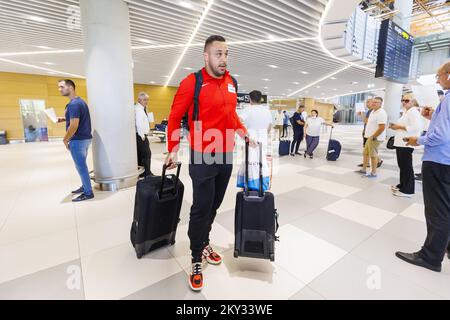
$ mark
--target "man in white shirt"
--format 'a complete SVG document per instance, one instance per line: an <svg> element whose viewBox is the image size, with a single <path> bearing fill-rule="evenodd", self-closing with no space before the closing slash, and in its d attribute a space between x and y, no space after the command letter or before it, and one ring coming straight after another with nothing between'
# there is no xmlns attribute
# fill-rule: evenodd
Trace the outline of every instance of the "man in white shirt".
<svg viewBox="0 0 450 320"><path fill-rule="evenodd" d="M278 131L279 135L279 139L281 139L283 131L284 115L281 110L280 108L275 115L275 125L274 129Z"/></svg>
<svg viewBox="0 0 450 320"><path fill-rule="evenodd" d="M144 167L145 171L139 177L145 177L151 175L153 175L151 171L151 153L149 141L147 137L150 131L150 125L146 108L148 104L149 100L149 95L144 92L140 92L138 96L138 101L135 106L136 133L137 145L137 151L138 165Z"/></svg>
<svg viewBox="0 0 450 320"><path fill-rule="evenodd" d="M263 152L265 153L267 149L268 143L268 136L271 130L272 126L272 115L268 107L261 104L262 94L260 91L255 90L250 93L250 106L245 109L240 116L244 123L249 133L250 137L259 142L263 144Z"/></svg>
<svg viewBox="0 0 450 320"><path fill-rule="evenodd" d="M373 178L377 178L377 168L379 156L378 153L378 149L380 145L386 138L387 113L382 108L383 99L381 97L377 97L372 100L372 111L367 121L365 132L365 138L367 138L367 141L364 147L364 151L363 153L364 157L363 168L357 172L362 173L366 176L364 177ZM371 165L371 171L369 174L367 171L367 167L369 167L369 158Z"/></svg>

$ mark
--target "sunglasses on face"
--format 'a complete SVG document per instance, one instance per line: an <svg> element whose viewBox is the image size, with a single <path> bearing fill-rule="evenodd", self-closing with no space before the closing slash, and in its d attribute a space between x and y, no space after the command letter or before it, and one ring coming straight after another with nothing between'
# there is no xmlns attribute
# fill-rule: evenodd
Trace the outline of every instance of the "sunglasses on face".
<svg viewBox="0 0 450 320"><path fill-rule="evenodd" d="M408 99L402 99L401 102L404 103L408 103L411 101Z"/></svg>

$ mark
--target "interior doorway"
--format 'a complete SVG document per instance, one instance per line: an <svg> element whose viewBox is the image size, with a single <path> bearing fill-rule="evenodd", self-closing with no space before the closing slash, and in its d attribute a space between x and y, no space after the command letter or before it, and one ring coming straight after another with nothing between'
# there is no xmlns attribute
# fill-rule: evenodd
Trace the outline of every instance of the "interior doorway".
<svg viewBox="0 0 450 320"><path fill-rule="evenodd" d="M48 135L47 118L44 111L45 109L45 100L36 100L20 99L20 105L22 118L24 131L25 142L29 142L48 141Z"/></svg>

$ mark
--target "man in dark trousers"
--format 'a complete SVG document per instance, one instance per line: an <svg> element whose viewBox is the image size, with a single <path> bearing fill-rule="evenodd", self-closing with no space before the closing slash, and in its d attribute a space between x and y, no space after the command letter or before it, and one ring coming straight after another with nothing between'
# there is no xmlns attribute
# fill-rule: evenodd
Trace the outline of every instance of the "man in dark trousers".
<svg viewBox="0 0 450 320"><path fill-rule="evenodd" d="M294 114L292 118L292 122L294 134L294 138L291 147L291 156L300 155L299 150L300 145L303 140L304 136L304 128L306 119L305 118L305 112L304 114L305 107L302 105L300 105L297 110Z"/></svg>
<svg viewBox="0 0 450 320"><path fill-rule="evenodd" d="M134 107L135 109L136 130L137 152L138 165L144 167L145 171L139 177L145 177L151 175L153 175L151 171L151 153L150 144L148 139L148 135L150 131L150 127L147 109L148 104L149 100L149 96L145 92L141 92L138 96L138 101Z"/></svg>
<svg viewBox="0 0 450 320"><path fill-rule="evenodd" d="M92 141L92 132L90 114L88 106L81 98L76 95L76 87L74 81L67 79L58 81L58 88L62 96L68 97L70 101L67 105L65 111L65 118L59 118L59 122L66 122L66 134L63 141L66 147L70 152L83 185L78 189L71 192L74 194L81 194L71 201L78 202L88 200L94 198L89 172L86 161L89 147Z"/></svg>
<svg viewBox="0 0 450 320"><path fill-rule="evenodd" d="M205 67L200 71L203 81L199 97L199 109L197 121L193 121L194 105L194 97L196 82L196 74L191 74L181 82L174 99L168 125L168 155L165 163L171 168L175 167L180 138L180 123L187 111L190 132L188 138L190 145L190 158L189 173L192 180L193 192L193 203L191 208L188 235L190 239L190 247L192 254L192 270L189 276L189 285L192 290L199 291L203 289L202 261L205 260L210 264L216 265L222 263L222 258L210 245L209 235L218 209L222 203L231 175L235 133L239 134L241 138L249 139L246 128L241 123L236 112L237 98L237 91L233 79L227 70L228 52L228 47L224 38L220 36L211 36L205 41L204 52ZM253 146L255 141L250 141Z"/></svg>
<svg viewBox="0 0 450 320"><path fill-rule="evenodd" d="M427 236L421 250L415 253L396 252L396 256L401 259L409 263L429 269L440 273L442 264L446 251L450 259L450 203L450 91L447 91L444 99L434 111L431 107L425 107L421 114L427 119L431 120L429 127L426 134L420 137L413 137L407 138L409 146L415 146L424 145L425 149L423 157L422 172L424 205L427 228ZM437 82L445 90L450 90L450 62L442 66L438 71L436 76Z"/></svg>

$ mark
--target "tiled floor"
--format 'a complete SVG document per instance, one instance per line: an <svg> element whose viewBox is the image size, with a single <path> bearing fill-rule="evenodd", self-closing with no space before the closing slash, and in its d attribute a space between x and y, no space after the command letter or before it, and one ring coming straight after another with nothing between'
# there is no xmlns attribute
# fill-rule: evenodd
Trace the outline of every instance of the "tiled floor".
<svg viewBox="0 0 450 320"><path fill-rule="evenodd" d="M113 193L97 192L95 201L73 205L69 191L79 186L79 180L69 155L60 142L0 146L0 290L0 299L266 299L450 299L450 260L445 258L442 273L435 273L406 264L394 256L395 250L410 251L419 250L426 233L421 185L417 183L417 195L411 199L394 198L390 193L389 186L397 181L398 172L394 153L383 148L382 155L385 162L376 180L368 180L353 172L361 161L361 128L357 126L340 126L335 131L335 137L342 142L344 150L338 162L327 162L324 158L328 137L325 133L313 160L296 157L274 158L273 192L280 217L279 241L276 245L276 259L274 263L257 259L233 258L235 184L237 165L211 235L213 244L226 258L220 267L208 266L205 271L205 288L202 293L192 293L186 284L189 265L189 242L187 236L187 225L192 193L187 167L183 167L181 178L186 188L176 246L160 249L138 261L129 240L129 230L132 220L135 188ZM159 172L164 158L164 146L155 141L152 145L154 172ZM415 151L414 162L419 171L421 151Z"/></svg>

